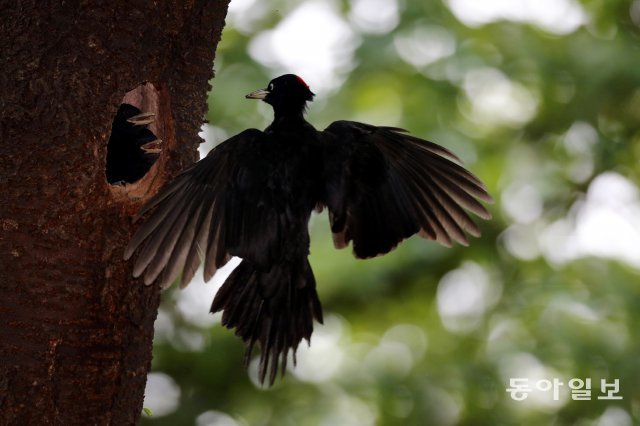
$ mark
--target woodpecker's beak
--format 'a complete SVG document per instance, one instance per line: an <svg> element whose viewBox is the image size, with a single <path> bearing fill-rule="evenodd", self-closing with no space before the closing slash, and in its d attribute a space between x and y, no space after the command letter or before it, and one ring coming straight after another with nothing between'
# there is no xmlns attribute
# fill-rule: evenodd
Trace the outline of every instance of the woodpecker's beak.
<svg viewBox="0 0 640 426"><path fill-rule="evenodd" d="M246 95L247 100L248 99L256 99L263 100L271 93L267 90L265 89L261 89L252 92Z"/></svg>

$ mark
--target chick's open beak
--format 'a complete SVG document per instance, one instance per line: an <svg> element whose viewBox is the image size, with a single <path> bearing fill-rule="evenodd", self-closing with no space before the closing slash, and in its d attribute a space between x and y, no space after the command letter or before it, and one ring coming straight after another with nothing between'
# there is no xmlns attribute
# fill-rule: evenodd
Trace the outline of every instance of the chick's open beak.
<svg viewBox="0 0 640 426"><path fill-rule="evenodd" d="M264 100L270 92L268 90L264 89L260 89L247 94L246 97L248 99L257 99Z"/></svg>
<svg viewBox="0 0 640 426"><path fill-rule="evenodd" d="M142 112L128 119L127 118L127 122L137 126L144 126L153 123L155 120L155 114L151 112Z"/></svg>

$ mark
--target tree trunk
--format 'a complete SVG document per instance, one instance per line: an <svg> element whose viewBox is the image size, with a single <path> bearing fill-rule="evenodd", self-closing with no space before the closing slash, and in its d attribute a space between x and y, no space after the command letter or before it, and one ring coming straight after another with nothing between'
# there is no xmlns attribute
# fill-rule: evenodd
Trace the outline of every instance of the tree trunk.
<svg viewBox="0 0 640 426"><path fill-rule="evenodd" d="M2 197L0 201L0 424L109 424L122 425L135 423L141 414L145 383L150 366L154 322L159 302L159 289L132 279L130 265L121 258L133 228L131 217L143 201L186 165L197 159L198 131L205 115L214 54L224 22L228 0L152 1L103 2L93 1L30 1L3 1L0 5L0 182ZM143 179L127 186L108 185L105 175L106 149L114 116L128 91L127 100L156 113L155 132L164 142L163 154Z"/></svg>

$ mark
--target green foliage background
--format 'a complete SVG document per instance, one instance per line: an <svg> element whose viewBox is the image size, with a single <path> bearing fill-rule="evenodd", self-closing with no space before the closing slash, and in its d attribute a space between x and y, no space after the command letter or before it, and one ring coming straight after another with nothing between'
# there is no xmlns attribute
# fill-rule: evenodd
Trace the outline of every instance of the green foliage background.
<svg viewBox="0 0 640 426"><path fill-rule="evenodd" d="M547 255L542 243L564 229L551 224L576 221L593 178L611 171L637 184L640 180L640 29L631 17L640 10L638 2L615 0L582 0L589 23L566 35L551 34L531 24L501 21L473 28L463 25L441 1L408 0L401 2L398 26L386 33L360 33L352 68L339 90L325 92L311 105L309 120L321 129L335 119L360 119L376 124L398 125L453 149L487 185L497 202L490 207L495 219L481 223L483 235L468 247L443 248L415 236L387 256L363 262L333 248L325 214L312 220L312 261L327 322L316 328L310 353L300 350L302 372L290 372L271 389L259 389L242 367L243 344L219 323L204 328L191 322L176 309L177 290L164 293L162 321L155 345L153 371L169 375L180 389L177 407L163 416L163 406L148 406L155 414L142 422L160 425L366 425L640 425L640 345L639 341L640 271L638 264L603 255L571 256L560 262ZM270 110L266 105L244 100L243 95L266 84L277 72L258 64L249 56L247 46L259 32L276 26L299 2L279 0L267 2L269 10L247 32L227 24L217 54L208 121L231 136L247 127L266 127ZM463 76L475 70L489 70L524 91L536 106L526 121L483 120L476 113ZM401 60L394 43L395 37L429 25L445 29L455 40L455 52L420 68ZM531 397L519 403L506 393L510 377L528 377L533 388L536 380L559 378L564 384L558 401ZM461 279L468 284L454 288L474 294L459 294L462 311L447 317L438 302L448 283ZM593 393L590 401L572 400L565 383L573 377L592 379ZM620 379L622 401L597 400L602 379ZM512 195L524 187L538 203L530 204ZM524 209L524 221L510 213L514 203ZM571 129L576 130L578 149L567 142ZM352 5L345 1L339 7L346 17ZM399 117L397 123L382 122L384 115ZM595 229L606 241L610 229ZM630 207L623 198L619 208Z"/></svg>

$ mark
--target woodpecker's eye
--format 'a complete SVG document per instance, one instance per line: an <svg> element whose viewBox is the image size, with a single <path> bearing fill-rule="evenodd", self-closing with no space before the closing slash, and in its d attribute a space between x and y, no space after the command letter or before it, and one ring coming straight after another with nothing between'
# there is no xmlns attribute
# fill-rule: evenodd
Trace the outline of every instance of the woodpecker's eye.
<svg viewBox="0 0 640 426"><path fill-rule="evenodd" d="M270 91L273 91L274 87L273 83L270 83L268 87L269 92Z"/></svg>

